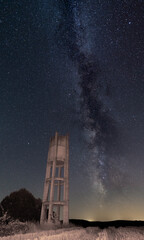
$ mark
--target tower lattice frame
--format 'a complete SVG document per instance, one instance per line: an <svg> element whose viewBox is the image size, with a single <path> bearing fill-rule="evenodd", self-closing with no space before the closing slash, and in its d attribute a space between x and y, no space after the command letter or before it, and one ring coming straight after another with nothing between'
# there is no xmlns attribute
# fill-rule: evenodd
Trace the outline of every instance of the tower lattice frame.
<svg viewBox="0 0 144 240"><path fill-rule="evenodd" d="M59 223L61 218L62 218L64 224L68 224L69 222L69 137L68 135L64 136L61 136L56 132L55 136L50 139L46 171L44 186L43 197L42 205L40 222L41 224L46 223Z"/></svg>

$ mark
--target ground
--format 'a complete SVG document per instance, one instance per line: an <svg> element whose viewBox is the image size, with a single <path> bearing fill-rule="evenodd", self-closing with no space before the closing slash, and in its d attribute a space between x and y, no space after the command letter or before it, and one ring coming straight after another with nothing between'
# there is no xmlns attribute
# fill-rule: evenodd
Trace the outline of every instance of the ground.
<svg viewBox="0 0 144 240"><path fill-rule="evenodd" d="M36 232L32 233L21 234L17 234L10 236L4 237L0 237L0 240L144 240L144 227L119 227L121 228L110 227L105 229L101 229L97 227L89 227L85 228L79 227L70 227L72 228L68 228L53 230L48 230L42 231L40 230Z"/></svg>

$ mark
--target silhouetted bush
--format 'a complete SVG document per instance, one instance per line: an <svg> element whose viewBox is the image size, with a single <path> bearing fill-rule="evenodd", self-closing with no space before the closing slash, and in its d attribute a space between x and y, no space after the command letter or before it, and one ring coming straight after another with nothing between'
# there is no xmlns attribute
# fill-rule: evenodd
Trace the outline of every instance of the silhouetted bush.
<svg viewBox="0 0 144 240"><path fill-rule="evenodd" d="M1 204L0 205L0 217L2 217L4 213L4 210Z"/></svg>
<svg viewBox="0 0 144 240"><path fill-rule="evenodd" d="M2 200L1 204L4 210L4 212L7 212L9 216L10 216L14 219L18 219L23 222L26 221L38 221L40 220L41 204L41 199L36 199L30 192L25 189L21 189L18 191L16 191L7 196Z"/></svg>

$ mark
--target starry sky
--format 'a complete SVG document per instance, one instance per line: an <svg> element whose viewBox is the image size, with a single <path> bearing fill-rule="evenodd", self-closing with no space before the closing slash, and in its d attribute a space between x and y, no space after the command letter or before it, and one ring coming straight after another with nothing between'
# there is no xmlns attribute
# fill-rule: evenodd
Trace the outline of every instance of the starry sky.
<svg viewBox="0 0 144 240"><path fill-rule="evenodd" d="M62 136L69 132L70 138L70 218L75 218L91 220L112 220L119 219L144 220L144 139L144 73L143 62L144 50L143 46L144 38L144 4L143 0L42 0L0 0L0 201L12 192L21 188L25 188L32 192L34 196L42 198L49 139L58 131Z"/></svg>

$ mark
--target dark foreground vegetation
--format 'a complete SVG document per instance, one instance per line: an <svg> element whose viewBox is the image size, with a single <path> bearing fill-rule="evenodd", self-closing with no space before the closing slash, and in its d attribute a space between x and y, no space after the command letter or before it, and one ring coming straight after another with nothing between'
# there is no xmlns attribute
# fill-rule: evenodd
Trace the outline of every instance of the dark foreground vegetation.
<svg viewBox="0 0 144 240"><path fill-rule="evenodd" d="M7 213L7 215L11 217L12 219L22 221L20 222L31 221L39 221L40 217L41 207L41 199L36 199L30 192L25 189L21 189L18 191L12 192L10 195L5 197L2 201L0 205L0 217Z"/></svg>
<svg viewBox="0 0 144 240"><path fill-rule="evenodd" d="M12 235L18 233L25 233L29 231L29 226L30 226L29 222L38 223L39 224L41 208L41 203L42 205L41 199L36 199L30 192L25 189L21 189L18 191L13 192L8 196L7 196L1 201L0 206L0 237L3 236Z"/></svg>
<svg viewBox="0 0 144 240"><path fill-rule="evenodd" d="M19 233L24 233L28 232L29 228L27 223L21 222L19 220L15 220L10 217L6 214L5 213L3 217L0 217L0 237L11 235L13 235Z"/></svg>

